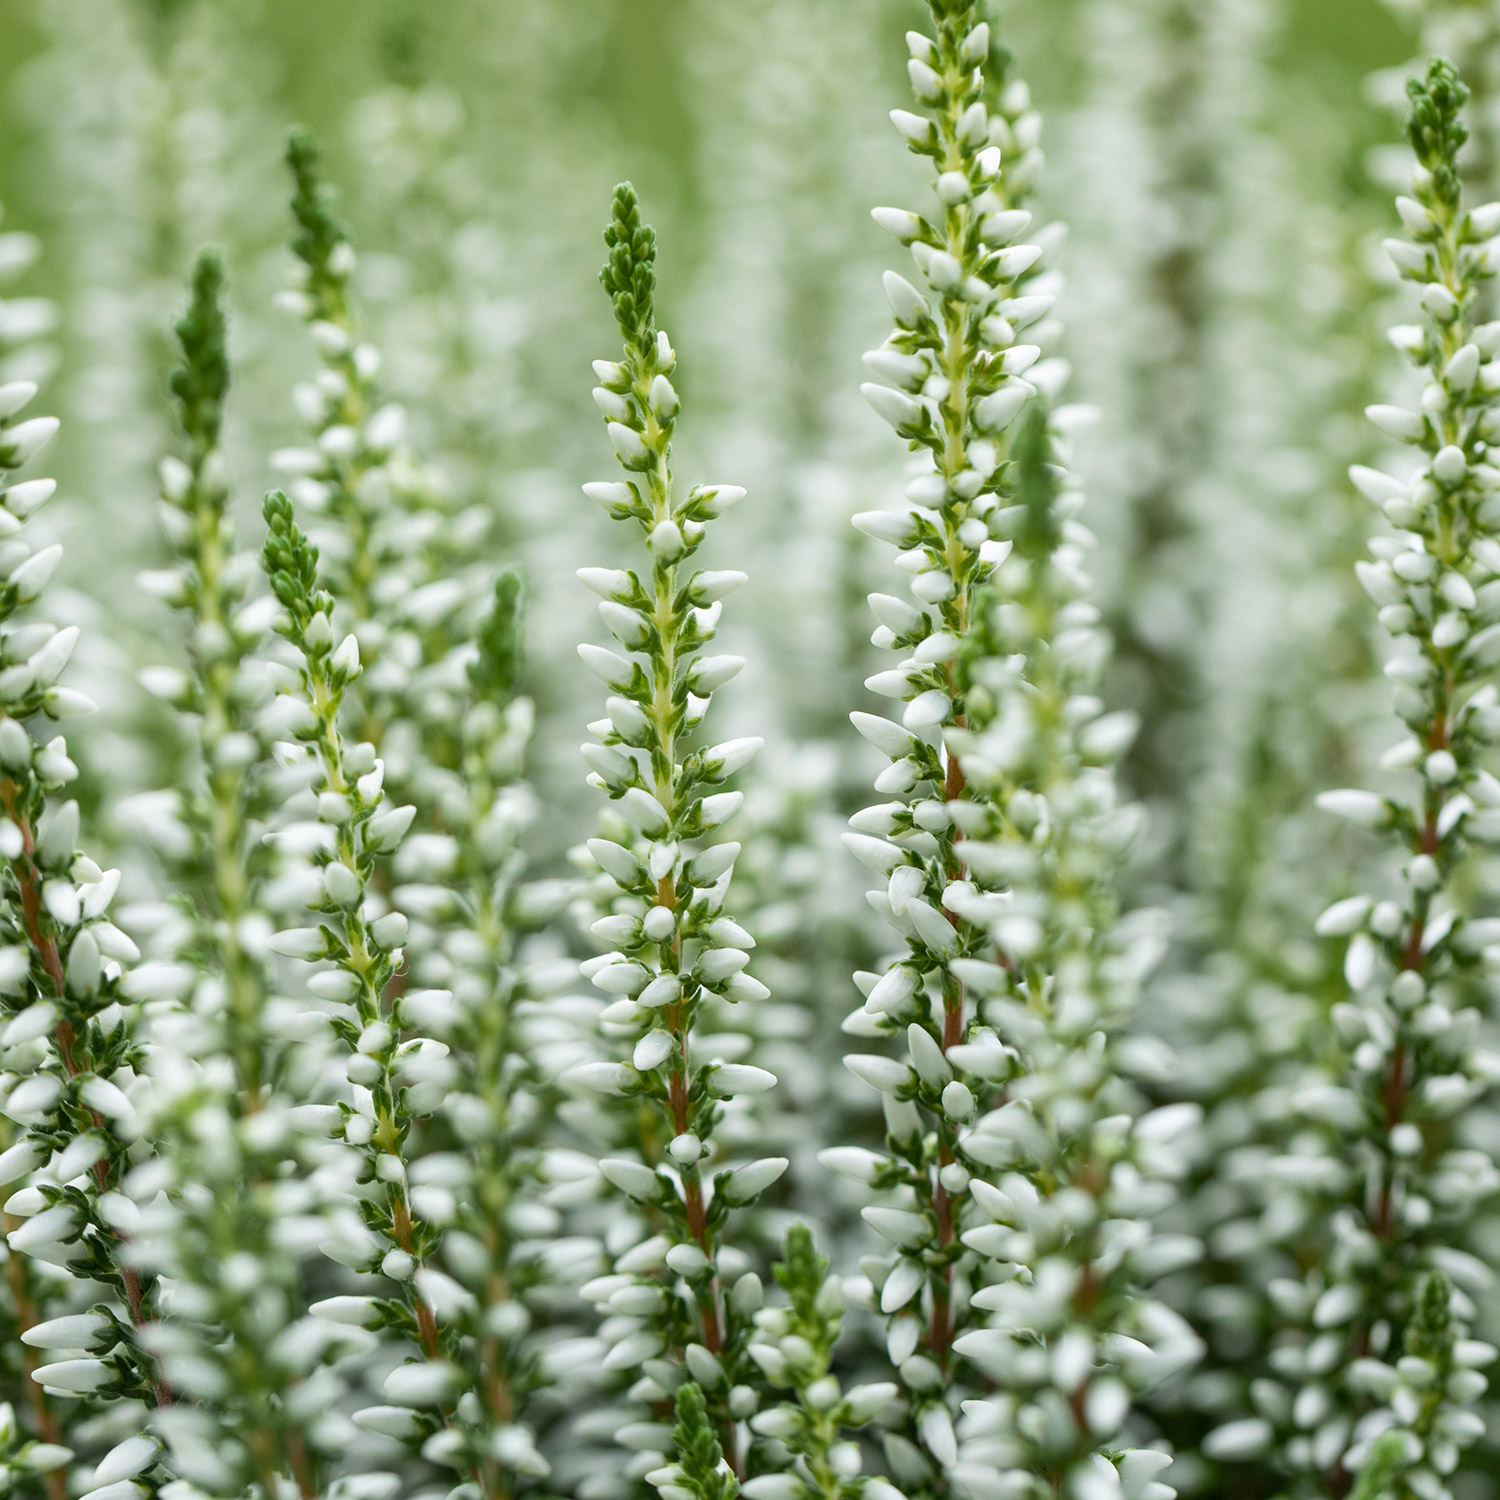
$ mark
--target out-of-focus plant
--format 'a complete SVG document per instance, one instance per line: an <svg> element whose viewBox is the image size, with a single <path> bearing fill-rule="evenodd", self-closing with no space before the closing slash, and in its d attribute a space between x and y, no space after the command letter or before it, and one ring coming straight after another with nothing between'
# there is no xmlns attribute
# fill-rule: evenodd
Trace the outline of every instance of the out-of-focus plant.
<svg viewBox="0 0 1500 1500"><path fill-rule="evenodd" d="M1467 1336L1474 1296L1489 1280L1462 1248L1466 1226L1500 1188L1494 1162L1462 1144L1462 1116L1500 1076L1500 1061L1480 1040L1481 1015L1473 1002L1496 929L1466 910L1462 871L1469 848L1489 842L1497 784L1483 763L1498 728L1491 666L1500 628L1487 622L1500 557L1491 536L1499 474L1486 460L1494 422L1490 362L1497 326L1480 322L1479 292L1490 276L1500 205L1465 208L1459 166L1466 89L1449 63L1437 60L1409 88L1408 139L1417 158L1409 195L1397 199L1404 234L1385 243L1400 276L1418 287L1422 323L1396 328L1392 339L1424 376L1419 406L1373 405L1367 415L1383 434L1414 449L1417 464L1394 473L1356 466L1351 478L1394 529L1373 539L1357 573L1395 647L1385 665L1402 734L1382 759L1386 771L1416 779L1410 793L1336 790L1318 798L1323 811L1388 834L1399 855L1375 889L1336 901L1317 921L1320 935L1346 941L1343 994L1331 1010L1335 1037L1326 1073L1311 1067L1291 1103L1328 1136L1321 1159L1309 1158L1305 1182L1317 1195L1305 1276L1278 1280L1268 1290L1286 1325L1269 1361L1280 1383L1264 1382L1254 1391L1262 1413L1216 1430L1205 1446L1222 1457L1255 1457L1276 1446L1276 1458L1310 1493L1323 1484L1404 1495L1445 1495L1460 1452L1484 1430L1474 1410L1495 1350Z"/></svg>
<svg viewBox="0 0 1500 1500"><path fill-rule="evenodd" d="M1089 555L1128 530L1076 478L1061 227L1035 218L1048 47L1033 58L1034 98L1010 44L1074 46L1058 9L928 0L929 31L907 33L912 108L892 116L930 195L916 208L878 208L912 278L891 273L867 402L906 445L883 458L837 351L872 324L857 221L833 221L892 168L856 119L888 47L881 10L681 12L712 221L686 224L681 327L718 321L682 366L658 320L657 245L632 188L615 190L602 278L623 348L597 363L594 398L622 473L584 487L598 510L550 508L586 472L557 372L599 337L563 283L579 204L559 166L572 128L593 169L652 113L599 110L488 150L561 81L657 36L580 1L374 18L386 73L361 75L354 168L380 177L338 203L311 135L290 136L293 285L279 296L309 336L298 384L262 310L262 167L243 77L215 104L236 36L281 24L181 0L47 5L33 95L51 79L77 118L43 124L78 202L63 277L71 350L95 349L109 397L87 453L119 459L84 555L84 591L57 586L51 491L24 468L57 425L27 415L49 313L27 298L0 302L0 1489L45 1500L1169 1500L1172 1493L1445 1500L1482 1477L1496 1172L1497 327L1485 312L1500 212L1464 207L1488 160L1465 137L1448 63L1412 86L1417 167L1389 253L1423 320L1393 331L1418 374L1375 427L1406 446L1354 482L1392 527L1360 578L1388 644L1323 574L1348 545L1348 504L1321 509L1322 475L1360 455L1355 394L1383 378L1356 330L1374 278L1353 263L1366 219L1302 197L1275 67L1277 0L1095 2L1097 93L1062 133L1073 167L1049 193L1085 209L1078 341L1093 390L1117 408L1090 458L1112 499L1133 494L1144 545L1095 595ZM108 620L114 583L97 558L166 553L141 581L171 611L140 679L168 713L143 738L125 690L142 635L134 624L64 675L85 619ZM563 708L588 674L558 669L580 632L554 565L575 553L614 645L578 648L609 696L588 729L587 780L605 804L588 815L560 749ZM1345 789L1322 800L1357 826L1331 839L1305 788L1364 776L1367 705L1392 682L1404 737L1384 759L1390 792ZM871 594L871 650L898 656L866 685L900 706L837 730L866 670L867 542L894 548L899 587ZM1454 2L1416 7L1488 96L1488 11ZM160 470L160 541L113 533L143 453L177 425ZM194 269L159 407L167 267L210 220L227 230ZM51 723L89 707L71 680L103 683L104 729L74 758ZM504 40L519 99L498 104L455 81ZM770 498L685 486L680 457L726 463ZM231 481L266 448L282 480L255 520ZM1313 923L1346 849L1370 854L1364 894L1345 895ZM87 237L138 194L148 242ZM905 502L843 520L905 458ZM339 34L301 60L319 79L365 43ZM835 838L873 748L878 801ZM286 415L261 398L291 389L301 441L260 442ZM1114 678L1105 607L1127 623L1129 672ZM0 272L33 257L27 237L0 237ZM233 402L226 264L245 308L236 314ZM81 852L120 839L120 874ZM1078 202L1118 168L1106 212Z"/></svg>

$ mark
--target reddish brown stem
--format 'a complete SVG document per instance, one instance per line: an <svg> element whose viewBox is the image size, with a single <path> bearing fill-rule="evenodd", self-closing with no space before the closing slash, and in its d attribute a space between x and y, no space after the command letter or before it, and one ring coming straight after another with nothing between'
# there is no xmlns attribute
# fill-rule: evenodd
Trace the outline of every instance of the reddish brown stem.
<svg viewBox="0 0 1500 1500"><path fill-rule="evenodd" d="M23 1352L24 1383L38 1436L47 1443L63 1445L63 1434L42 1387L32 1378L43 1357L39 1350L26 1346ZM11 1255L7 1260L5 1270L16 1311L18 1330L23 1333L38 1323L37 1311L27 1291L25 1266L21 1256ZM49 1500L67 1500L66 1469L59 1468L47 1474L45 1481ZM5 1214L4 1225L7 1234L19 1226L19 1221Z"/></svg>
<svg viewBox="0 0 1500 1500"><path fill-rule="evenodd" d="M413 1308L423 1349L428 1359L436 1359L440 1351L438 1330L434 1314L424 1299L418 1297L413 1299ZM391 1212L393 1233L401 1249L415 1258L412 1217L403 1194L397 1193Z"/></svg>
<svg viewBox="0 0 1500 1500"><path fill-rule="evenodd" d="M286 1439L286 1450L288 1461L303 1500L316 1500L319 1490L311 1461L299 1433L293 1430L288 1432Z"/></svg>
<svg viewBox="0 0 1500 1500"><path fill-rule="evenodd" d="M21 899L23 918L29 940L38 953L52 981L59 1003L66 1000L64 968L55 941L42 929L40 889L35 864L35 842L29 820L16 808L16 784L8 777L0 785L0 800L23 838L23 858L14 863ZM146 1326L143 1289L138 1274L133 1268L119 1267L133 1326L140 1329ZM76 1062L74 1051L75 1033L69 1021L61 1020L54 1033L63 1065L70 1079L83 1071ZM102 1160L94 1165L94 1178L101 1193L109 1190L108 1168ZM153 1378L152 1388L158 1405L172 1405L171 1394L160 1380ZM103 1119L96 1111L89 1111L95 1127L103 1130ZM107 1230L117 1244L121 1237Z"/></svg>

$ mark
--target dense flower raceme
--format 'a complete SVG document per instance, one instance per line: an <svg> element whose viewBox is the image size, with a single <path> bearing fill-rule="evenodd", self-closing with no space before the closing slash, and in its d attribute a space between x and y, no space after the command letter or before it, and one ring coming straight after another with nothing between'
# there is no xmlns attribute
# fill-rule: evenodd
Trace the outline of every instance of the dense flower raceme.
<svg viewBox="0 0 1500 1500"><path fill-rule="evenodd" d="M319 421L321 460L286 460L306 469L298 492L340 526L329 538L355 578L352 637L373 649L378 686L362 697L360 727L381 750L389 779L415 806L414 831L382 880L407 923L400 1015L401 1086L391 1100L422 1225L407 1247L422 1343L452 1363L446 1393L407 1405L452 1408L446 1435L405 1407L371 1409L355 1419L474 1475L486 1495L549 1471L522 1416L539 1378L528 1336L533 1315L520 1298L553 1271L593 1269L563 1244L547 1255L534 1237L557 1230L557 1215L532 1190L548 1172L537 1152L550 1103L538 1066L544 1046L562 1067L587 1054L565 1035L548 1039L537 1003L557 965L519 962L517 939L555 911L568 891L561 882L523 882L519 841L533 815L532 798L520 779L533 714L520 693L519 580L511 573L453 563L473 555L489 521L480 508L457 512L407 447L394 446L400 410L376 402L373 347L348 341L356 316L347 280L354 262L306 137L294 135L290 149L304 297L326 366L301 403ZM328 1316L379 1323L381 1313L336 1303ZM551 1158L562 1191L576 1171L565 1155ZM428 1319L442 1319L438 1343L424 1331ZM430 1123L407 1141L412 1123L430 1117Z"/></svg>
<svg viewBox="0 0 1500 1500"><path fill-rule="evenodd" d="M236 540L225 434L229 365L220 258L196 263L170 388L180 437L160 472L165 563L142 581L182 625L177 662L142 675L176 717L170 786L117 807L50 724L89 706L61 680L78 633L41 622L90 603L43 587L59 556L23 524L51 493L23 467L52 431L9 347L46 324L42 304L0 301L0 1262L0 1486L32 1500L494 1500L499 1497L716 1500L1170 1500L1170 1492L1445 1500L1485 1463L1478 1447L1489 1344L1494 1060L1478 1039L1500 939L1491 929L1494 691L1496 325L1483 322L1500 214L1459 201L1460 89L1441 65L1415 93L1418 170L1391 259L1419 289L1423 321L1394 335L1426 381L1418 404L1371 412L1408 454L1355 482L1392 523L1359 573L1389 634L1402 739L1385 766L1416 793L1335 792L1325 802L1399 853L1274 954L1244 925L1217 955L1196 924L1166 1004L1139 1011L1165 935L1132 854L1143 819L1115 783L1135 723L1107 707L1109 641L1093 601L1054 307L1060 230L1031 228L1041 121L985 7L931 0L932 34L907 38L916 108L894 122L933 173L934 207L876 211L916 268L886 281L897 329L869 358L869 401L913 449L906 505L859 517L860 531L894 547L910 587L874 594L875 647L899 658L869 681L900 716L855 715L857 731L889 761L836 869L842 750L792 744L729 791L760 745L703 732L711 697L743 664L713 650L722 601L746 575L695 567L709 529L741 491L675 488L676 356L655 322L655 242L628 187L617 191L604 282L625 343L594 391L624 475L586 491L645 551L582 570L616 646L581 650L611 694L582 754L608 806L566 879L532 879L526 853L574 836L526 782L533 723L521 646L524 590L495 547L522 520L467 503L525 465L514 442L547 401L544 381L518 388L470 314L518 291L449 236L469 215L470 129L413 80L377 106L393 205L437 205L432 223L391 227L399 256L359 269L306 135L292 137L295 309L320 362L295 399L311 439L275 455L289 488L266 498L264 551ZM1311 982L1245 1027L1233 1099L1172 1077L1179 1000L1234 974L1306 975L1316 945L1345 976L1328 1002ZM360 294L374 292L399 340L408 274L415 360L462 389L418 426L459 456L462 500L417 452L383 386ZM842 898L861 867L882 878L869 904L896 941L860 975L846 1070L828 1013L873 921ZM78 851L97 807L132 841L117 877ZM810 615L787 613L774 638L810 631L868 561L852 544ZM1247 910L1271 912L1320 878L1311 866L1268 892L1259 859L1243 877ZM783 584L775 609L829 556L811 524ZM1232 1331L1204 1379L1191 1315ZM1206 661L1233 614L1193 581L1215 634L1184 649ZM1225 0L1214 45L1266 12ZM775 481L795 441L779 434L757 461ZM243 325L247 368L267 349L253 310ZM0 237L0 273L33 253ZM518 403L487 427L482 393Z"/></svg>
<svg viewBox="0 0 1500 1500"><path fill-rule="evenodd" d="M774 1278L786 1294L786 1303L757 1310L749 1351L772 1390L786 1396L756 1413L749 1425L763 1441L757 1456L763 1471L740 1486L749 1500L895 1500L900 1493L884 1480L863 1475L860 1447L849 1435L897 1400L898 1388L891 1382L866 1383L845 1391L831 1364L845 1305L841 1278L829 1275L828 1261L816 1251L809 1228L797 1223L787 1235L784 1259L774 1267ZM708 1420L700 1388L690 1381L678 1388L673 1446L677 1461L649 1476L666 1500L722 1500L734 1478Z"/></svg>
<svg viewBox="0 0 1500 1500"><path fill-rule="evenodd" d="M54 493L52 480L15 475L54 436L56 419L21 416L37 388L23 380L3 385L0 435L7 577L0 589L0 649L7 663L0 685L0 820L3 946L3 1079L0 1109L12 1130L0 1166L6 1187L7 1286L21 1343L41 1356L25 1358L31 1433L20 1428L10 1407L4 1413L6 1484L56 1470L73 1456L59 1409L104 1415L93 1440L120 1434L120 1416L133 1434L143 1409L170 1399L136 1335L150 1321L157 1288L130 1263L129 1242L137 1217L120 1184L140 1149L140 1011L130 986L138 949L108 917L120 873L102 870L80 847L78 803L58 797L79 775L61 735L42 741L28 729L90 711L89 701L59 682L79 635L28 617L61 559L60 545L32 550L24 524ZM147 1438L104 1457L94 1477L100 1482L153 1470L158 1446ZM50 1494L64 1494L60 1473L47 1481Z"/></svg>
<svg viewBox="0 0 1500 1500"><path fill-rule="evenodd" d="M899 548L916 603L875 594L876 644L907 653L901 666L871 679L870 687L907 702L901 723L857 715L857 727L893 761L876 785L899 798L858 815L849 847L888 882L871 900L907 943L884 974L861 976L866 1002L845 1027L859 1036L900 1036L908 1059L855 1055L848 1065L885 1095L887 1153L837 1148L828 1163L885 1191L864 1216L898 1251L869 1265L910 1412L886 1442L894 1477L908 1489L959 1489L979 1497L1041 1494L1060 1482L1081 1496L1153 1493L1166 1453L1118 1452L1133 1391L1193 1360L1198 1341L1178 1318L1139 1289L1198 1248L1150 1234L1182 1163L1171 1145L1195 1112L1176 1108L1135 1119L1141 1101L1118 1076L1122 1053L1113 1040L1160 945L1154 916L1117 919L1109 877L1138 820L1117 802L1109 767L1134 730L1126 716L1104 714L1094 690L1107 648L1080 563L1090 537L1075 518L1081 496L1061 481L1063 411L1048 423L1042 397L1065 377L1055 364L1020 379L1040 351L1013 343L1015 323L1041 311L1012 285L1040 253L1015 242L1030 216L1010 205L984 99L991 40L973 5L933 5L938 40L911 36L913 89L935 115L895 115L912 148L935 158L940 220L880 211L908 242L936 304L897 277L890 281L898 332L868 363L892 385L866 388L873 405L921 455L903 512L862 517L859 524ZM968 1402L955 1434L956 1401L985 1380L998 1387L992 1399Z"/></svg>
<svg viewBox="0 0 1500 1500"><path fill-rule="evenodd" d="M63 1432L51 1398L31 1378L31 1374L48 1356L22 1339L25 1332L55 1312L67 1311L81 1291L64 1269L39 1261L6 1247L2 1250L4 1274L0 1287L0 1323L9 1353L3 1364L3 1403L0 1407L0 1446L8 1482L24 1472L47 1473L46 1491L50 1497L63 1494L66 1451L62 1446ZM0 378L7 383L46 374L47 350L38 337L49 330L56 318L52 304L36 298L6 296L0 303ZM0 283L7 287L36 261L40 245L25 233L10 233L0 238ZM20 500L5 500L10 532L15 533L28 492L38 504L52 492L50 480L39 489L20 491ZM19 1188L35 1152L23 1152L18 1168L2 1186L8 1194ZM0 1147L13 1147L26 1128L7 1117L0 1135ZM3 1228L8 1231L21 1227L19 1218L7 1214ZM11 411L6 428L17 426L21 412ZM24 967L30 962L19 953L11 961ZM15 386L16 397L26 393L27 386Z"/></svg>
<svg viewBox="0 0 1500 1500"><path fill-rule="evenodd" d="M1205 1259L1171 1279L1163 1294L1203 1334L1210 1349L1194 1376L1154 1392L1148 1404L1180 1449L1195 1453L1205 1433L1240 1413L1268 1314L1256 1292L1298 1230L1295 1198L1268 1168L1298 1128L1288 1102L1327 1013L1322 989L1338 958L1309 928L1350 850L1310 808L1315 793L1347 776L1384 701L1367 602L1352 572L1367 533L1366 504L1342 479L1350 461L1369 461L1379 434L1355 415L1384 391L1383 331L1367 303L1395 279L1369 250L1367 227L1295 188L1298 174L1328 157L1306 133L1284 142L1256 123L1296 113L1274 60L1291 13L1277 0L1093 0L1087 33L1102 89L1072 130L1089 168L1089 212L1108 215L1108 236L1075 227L1070 259L1070 326L1091 325L1079 379L1104 413L1084 452L1092 516L1102 532L1099 600L1119 629L1109 697L1142 711L1144 729L1121 771L1152 814L1137 886L1172 880L1174 954L1152 980L1142 1025L1169 1039L1177 1058L1150 1085L1154 1097L1198 1101L1206 1117L1192 1138L1194 1167L1166 1224L1205 1240ZM1213 1485L1217 1471L1188 1459L1171 1476L1186 1492Z"/></svg>
<svg viewBox="0 0 1500 1500"><path fill-rule="evenodd" d="M135 984L150 1001L146 1132L156 1152L126 1180L139 1214L131 1259L170 1284L157 1321L144 1335L180 1401L155 1416L178 1497L239 1495L252 1484L314 1486L324 1460L341 1449L342 1428L327 1415L344 1385L319 1362L331 1352L303 1306L301 1264L333 1231L324 1214L334 1182L346 1194L353 1177L326 1173L327 1132L306 1132L301 1107L324 1059L296 1001L277 994L268 943L273 922L264 905L267 869L259 838L273 778L261 722L267 691L259 654L276 605L263 595L246 601L259 571L254 552L238 549L228 511L230 481L220 442L229 373L222 265L211 251L196 262L189 304L177 328L182 360L170 380L187 453L162 462L163 512L175 565L144 580L189 617L187 672L156 668L147 681L180 711L193 751L187 789L140 798L139 815L176 888L192 895L190 906L137 907L132 914L149 947Z"/></svg>
<svg viewBox="0 0 1500 1500"><path fill-rule="evenodd" d="M337 961L308 981L345 1056L343 1104L310 1106L357 1155L359 1188L341 1199L324 1251L356 1269L380 1272L401 1289L397 1299L339 1296L321 1300L298 1346L326 1385L329 1365L375 1332L391 1332L420 1350L422 1362L398 1368L383 1382L387 1403L353 1412L355 1425L408 1445L492 1495L547 1472L523 1413L539 1377L527 1336L532 1314L518 1299L568 1258L568 1246L536 1242L556 1227L556 1212L535 1200L537 1130L547 1111L531 1069L546 1061L546 1039L526 1026L536 966L523 975L512 961L515 933L557 902L549 888L520 884L517 840L530 817L530 799L519 782L531 707L517 695L519 588L513 575L498 578L487 613L468 621L454 612L473 590L438 583L434 607L423 606L408 564L423 542L462 551L463 538L405 453L390 454L370 429L394 421L388 406L365 423L347 450L325 442L326 464L302 463L301 498L339 524L330 541L361 577L342 646L332 652L333 599L317 586L315 556L280 498L268 503L275 523L267 562L303 665L278 677L291 696L294 742L277 747L282 766L313 778L273 838L293 868L283 884L334 921L277 933L271 948L294 957ZM373 404L374 351L327 332L352 326L348 245L331 216L309 142L293 136L297 249L328 365L318 385L330 401L321 436ZM360 638L401 663L348 710L367 739L348 746L338 724L345 693L361 677ZM391 807L375 742L389 750L411 803ZM384 508L394 483L403 501L399 514ZM368 1483L396 1483L395 1475L369 1474ZM386 987L405 958L400 984Z"/></svg>
<svg viewBox="0 0 1500 1500"><path fill-rule="evenodd" d="M749 738L696 749L690 739L707 714L710 696L743 667L740 657L701 654L715 633L723 597L745 582L738 571L685 571L712 521L743 494L727 484L675 492L668 463L679 401L670 379L677 357L654 317L655 243L628 185L617 188L603 279L625 342L621 361L598 363L595 396L618 460L630 478L586 487L613 518L639 529L649 554L649 570L588 568L580 576L601 598L600 615L630 657L592 644L579 647L583 659L613 692L584 752L592 782L612 798L611 817L588 851L613 882L613 900L592 931L612 948L584 965L595 986L615 998L599 1016L606 1035L627 1047L629 1061L597 1061L572 1071L574 1083L631 1101L621 1117L630 1154L605 1158L601 1171L621 1194L649 1211L662 1230L633 1245L584 1294L609 1311L607 1370L644 1372L632 1394L661 1401L681 1379L682 1362L701 1386L731 1466L743 1463L735 1424L756 1407L746 1346L762 1295L760 1281L725 1235L732 1210L752 1203L785 1171L785 1158L762 1158L720 1171L718 1130L727 1102L764 1092L777 1081L768 1070L718 1056L719 1038L703 1029L719 1004L763 1001L767 989L745 971L751 939L723 908L739 844L710 841L743 800L739 792L713 790L751 759L760 742ZM657 1468L668 1438L626 1428L620 1439L640 1451L641 1470Z"/></svg>
<svg viewBox="0 0 1500 1500"><path fill-rule="evenodd" d="M1324 811L1387 833L1397 857L1374 890L1337 901L1317 921L1320 935L1347 941L1331 1071L1312 1070L1291 1102L1327 1139L1300 1157L1300 1180L1312 1194L1310 1275L1273 1282L1268 1291L1285 1324L1266 1379L1251 1389L1260 1411L1210 1436L1208 1450L1226 1459L1259 1457L1273 1442L1297 1494L1358 1484L1361 1491L1441 1498L1462 1450L1484 1427L1474 1409L1495 1351L1469 1337L1467 1327L1493 1274L1463 1249L1467 1228L1500 1187L1493 1161L1464 1143L1463 1117L1500 1075L1500 1059L1480 1042L1478 999L1500 951L1494 922L1471 917L1461 884L1467 852L1495 841L1500 786L1483 765L1500 730L1493 666L1500 652L1500 624L1488 623L1500 594L1498 472L1486 459L1496 435L1494 354L1500 326L1479 323L1481 289L1494 272L1500 205L1465 209L1458 167L1465 89L1447 63L1436 62L1410 87L1409 139L1417 157L1409 194L1396 201L1405 235L1385 242L1397 270L1418 289L1422 322L1392 330L1392 340L1424 377L1418 407L1378 405L1367 413L1384 435L1410 446L1413 459L1392 473L1356 467L1351 478L1394 528L1374 538L1358 574L1394 644L1386 668L1403 733L1382 759L1385 770L1416 782L1407 793L1337 790L1318 799Z"/></svg>
<svg viewBox="0 0 1500 1500"><path fill-rule="evenodd" d="M298 131L289 138L288 159L294 176L295 286L281 297L285 306L305 317L322 362L316 378L296 388L298 409L313 431L313 446L279 451L274 460L288 477L288 494L315 521L311 534L325 556L329 580L349 616L365 668L354 697L363 716L359 731L379 745L393 789L412 797L421 789L419 736L450 727L468 692L459 647L469 644L488 603L494 571L481 560L492 519L484 506L459 507L436 476L405 445L406 416L400 404L382 400L378 380L383 359L374 345L360 338L352 284L356 254L334 211L333 190L321 179L317 149L308 134Z"/></svg>

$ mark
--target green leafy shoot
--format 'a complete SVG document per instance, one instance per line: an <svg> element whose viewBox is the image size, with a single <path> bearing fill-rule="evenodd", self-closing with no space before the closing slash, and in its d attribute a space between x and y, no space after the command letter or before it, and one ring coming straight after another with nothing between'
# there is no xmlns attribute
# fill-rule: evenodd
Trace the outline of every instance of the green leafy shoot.
<svg viewBox="0 0 1500 1500"><path fill-rule="evenodd" d="M263 568L275 596L289 615L288 637L302 649L312 651L318 643L307 640L310 625L316 615L330 619L334 602L331 594L321 587L318 577L318 550L296 523L291 502L282 490L273 490L267 494L263 503L263 514L268 530L262 553Z"/></svg>
<svg viewBox="0 0 1500 1500"><path fill-rule="evenodd" d="M1441 57L1429 60L1425 78L1409 78L1407 85L1410 112L1406 128L1407 137L1422 167L1432 174L1436 195L1451 211L1459 204L1462 188L1456 157L1469 136L1460 114L1470 94L1452 63Z"/></svg>
<svg viewBox="0 0 1500 1500"><path fill-rule="evenodd" d="M355 260L343 226L335 214L336 191L322 179L320 151L312 134L304 128L296 127L287 136L286 159L294 180L291 210L297 226L292 239L292 250L307 269L306 291L313 301L316 317L345 326L348 320L345 291Z"/></svg>
<svg viewBox="0 0 1500 1500"><path fill-rule="evenodd" d="M609 257L600 273L600 280L611 299L616 319L626 342L644 359L655 342L654 306L656 241L654 230L642 222L636 190L628 182L615 186L611 222L604 232Z"/></svg>
<svg viewBox="0 0 1500 1500"><path fill-rule="evenodd" d="M520 575L515 569L505 568L496 576L492 606L481 623L476 637L477 655L468 668L469 679L476 696L485 701L503 703L513 697L519 689L524 669L523 609L524 593Z"/></svg>
<svg viewBox="0 0 1500 1500"><path fill-rule="evenodd" d="M197 459L217 444L230 377L227 348L227 319L224 307L225 272L221 256L215 249L204 249L194 265L189 304L175 326L183 361L170 372L169 388L179 404L179 420Z"/></svg>
<svg viewBox="0 0 1500 1500"><path fill-rule="evenodd" d="M680 1386L676 1393L673 1438L681 1484L699 1500L732 1500L738 1491L738 1485L724 1460L720 1441L708 1416L703 1392L697 1384L690 1382Z"/></svg>

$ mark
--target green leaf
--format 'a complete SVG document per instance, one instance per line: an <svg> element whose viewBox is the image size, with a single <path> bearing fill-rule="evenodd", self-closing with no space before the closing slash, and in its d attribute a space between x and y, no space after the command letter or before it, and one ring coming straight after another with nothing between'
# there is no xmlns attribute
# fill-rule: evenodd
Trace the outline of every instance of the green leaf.
<svg viewBox="0 0 1500 1500"><path fill-rule="evenodd" d="M476 639L478 653L468 670L471 686L479 698L500 703L508 701L518 692L524 667L523 630L523 585L518 571L507 568L496 577L492 606L479 627Z"/></svg>
<svg viewBox="0 0 1500 1500"><path fill-rule="evenodd" d="M636 191L629 182L615 186L612 221L603 234L609 254L599 279L612 300L615 316L626 342L644 359L655 342L654 307L656 242L653 228L642 223Z"/></svg>
<svg viewBox="0 0 1500 1500"><path fill-rule="evenodd" d="M1454 65L1445 59L1435 58L1429 61L1424 79L1408 79L1407 88L1410 110L1406 130L1408 139L1421 165L1432 173L1436 195L1448 208L1457 209L1461 195L1461 182L1457 162L1458 153L1469 135L1459 115L1469 96L1469 90L1460 79Z"/></svg>
<svg viewBox="0 0 1500 1500"><path fill-rule="evenodd" d="M182 353L182 363L173 369L169 378L170 391L179 404L179 420L199 456L217 444L230 376L227 351L227 320L223 304L225 275L222 259L217 249L205 249L199 254L193 270L189 305L174 327Z"/></svg>
<svg viewBox="0 0 1500 1500"><path fill-rule="evenodd" d="M286 156L294 181L291 210L297 226L291 243L294 254L306 265L308 276L307 290L314 303L316 316L336 322L345 319L344 290L353 258L343 226L334 214L335 190L322 179L320 152L313 135L303 127L294 127L288 134Z"/></svg>
<svg viewBox="0 0 1500 1500"><path fill-rule="evenodd" d="M1391 1486L1403 1465L1404 1447L1401 1432L1390 1431L1381 1435L1372 1445L1370 1454L1350 1494L1350 1500L1392 1500L1394 1492Z"/></svg>
<svg viewBox="0 0 1500 1500"><path fill-rule="evenodd" d="M708 1417L705 1399L700 1387L690 1381L676 1391L675 1408L676 1423L673 1434L677 1465L681 1471L685 1487L689 1488L699 1500L730 1500L737 1494L738 1485L724 1463L721 1443Z"/></svg>

